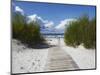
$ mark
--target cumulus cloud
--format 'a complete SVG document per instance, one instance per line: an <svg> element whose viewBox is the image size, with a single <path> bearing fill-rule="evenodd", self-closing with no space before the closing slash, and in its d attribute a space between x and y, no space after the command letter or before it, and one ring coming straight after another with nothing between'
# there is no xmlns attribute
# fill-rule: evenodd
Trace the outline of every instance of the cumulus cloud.
<svg viewBox="0 0 100 75"><path fill-rule="evenodd" d="M39 17L35 14L31 15L28 16L29 22L34 21L36 21L36 18Z"/></svg>
<svg viewBox="0 0 100 75"><path fill-rule="evenodd" d="M60 22L57 26L54 26L54 22L53 21L45 20L41 17L36 14L32 14L34 15L29 15L28 18L29 18L28 23L34 21L36 22L36 20L39 24L40 22L40 26L41 25L48 29L60 30L64 30L67 25L69 25L69 23L76 20L77 19L65 19Z"/></svg>
<svg viewBox="0 0 100 75"><path fill-rule="evenodd" d="M65 29L66 26L70 24L68 23L72 23L70 22L75 21L75 19L65 19L61 21L60 24L59 24L54 28L62 30Z"/></svg>
<svg viewBox="0 0 100 75"><path fill-rule="evenodd" d="M46 20L45 20L39 16L38 15L38 19L39 19L44 23L48 23L50 21Z"/></svg>
<svg viewBox="0 0 100 75"><path fill-rule="evenodd" d="M22 10L19 6L15 6L15 12L20 12L23 16L24 14L23 8Z"/></svg>
<svg viewBox="0 0 100 75"><path fill-rule="evenodd" d="M54 26L54 22L50 21L51 22L48 21L45 25L45 27L50 28L52 28Z"/></svg>
<svg viewBox="0 0 100 75"><path fill-rule="evenodd" d="M33 21L37 21L37 19L41 20L43 23L47 23L48 21L49 20L45 20L41 18L41 17L36 14L32 14L34 15L29 15L28 18L30 22Z"/></svg>
<svg viewBox="0 0 100 75"><path fill-rule="evenodd" d="M54 22L46 20L45 20L41 17L36 14L32 14L34 15L29 15L28 18L29 19L28 22L29 23L33 21L36 22L36 21L42 24L47 28L52 28L54 26Z"/></svg>

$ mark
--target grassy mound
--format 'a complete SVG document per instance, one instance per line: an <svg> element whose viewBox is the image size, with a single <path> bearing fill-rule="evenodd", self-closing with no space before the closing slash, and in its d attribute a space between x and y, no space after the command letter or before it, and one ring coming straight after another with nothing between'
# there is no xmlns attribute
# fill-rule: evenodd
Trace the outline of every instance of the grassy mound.
<svg viewBox="0 0 100 75"><path fill-rule="evenodd" d="M95 18L91 20L89 20L88 16L83 16L78 19L76 20L78 21L74 21L70 23L68 27L66 27L64 36L64 40L66 44L67 45L75 47L80 46L78 45L83 44L85 48L96 48L96 19Z"/></svg>
<svg viewBox="0 0 100 75"><path fill-rule="evenodd" d="M30 47L37 47L41 45L42 44L46 44L45 41L40 32L40 28L38 24L38 23L33 22L29 23L26 22L26 17L22 15L19 13L14 13L12 19L12 37L19 40L23 43Z"/></svg>

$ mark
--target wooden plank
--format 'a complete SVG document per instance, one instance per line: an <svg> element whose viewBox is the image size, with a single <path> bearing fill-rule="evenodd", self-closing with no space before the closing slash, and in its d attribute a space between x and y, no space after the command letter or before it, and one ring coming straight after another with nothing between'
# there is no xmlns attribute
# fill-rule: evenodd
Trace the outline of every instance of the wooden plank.
<svg viewBox="0 0 100 75"><path fill-rule="evenodd" d="M48 59L45 70L48 71L54 71L67 70L72 70L79 69L79 68L72 58L71 59L71 55L70 57L66 52L63 52L65 51L61 49L60 46L55 47L49 49Z"/></svg>

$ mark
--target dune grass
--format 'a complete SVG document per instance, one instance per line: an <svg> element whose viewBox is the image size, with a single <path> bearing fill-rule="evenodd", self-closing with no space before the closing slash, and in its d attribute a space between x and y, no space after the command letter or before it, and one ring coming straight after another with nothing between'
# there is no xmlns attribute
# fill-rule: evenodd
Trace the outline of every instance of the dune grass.
<svg viewBox="0 0 100 75"><path fill-rule="evenodd" d="M86 48L94 48L92 49L96 48L96 19L94 18L91 20L89 20L89 17L85 15L83 16L81 16L81 17L76 20L78 21L75 21L71 22L69 26L67 27L66 27L64 36L64 40L66 44L67 45L75 47L77 47L81 44L84 44L82 45Z"/></svg>
<svg viewBox="0 0 100 75"><path fill-rule="evenodd" d="M31 47L35 47L41 44L45 44L45 41L40 32L40 28L38 23L34 22L27 23L26 21L26 17L22 15L19 13L14 13L12 19L12 34L13 32L12 36L14 39L18 39L19 40L23 43L26 44Z"/></svg>

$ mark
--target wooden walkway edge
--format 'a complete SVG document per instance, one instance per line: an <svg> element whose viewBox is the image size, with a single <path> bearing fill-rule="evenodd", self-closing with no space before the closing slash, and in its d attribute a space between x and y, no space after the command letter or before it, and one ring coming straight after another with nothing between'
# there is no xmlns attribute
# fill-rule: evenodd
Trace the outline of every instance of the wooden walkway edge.
<svg viewBox="0 0 100 75"><path fill-rule="evenodd" d="M77 65L71 57L71 56L66 53L65 51L60 48L60 46L56 46L58 47L54 47L50 48L48 54L49 52L48 56L47 65L46 63L45 68L46 66L45 71L57 71L70 70L74 70L79 69L78 65Z"/></svg>

